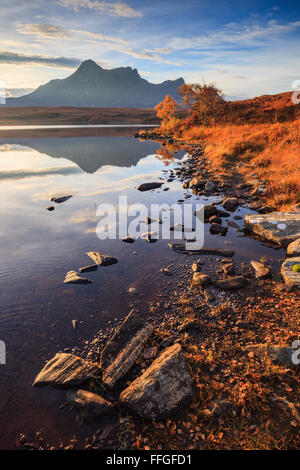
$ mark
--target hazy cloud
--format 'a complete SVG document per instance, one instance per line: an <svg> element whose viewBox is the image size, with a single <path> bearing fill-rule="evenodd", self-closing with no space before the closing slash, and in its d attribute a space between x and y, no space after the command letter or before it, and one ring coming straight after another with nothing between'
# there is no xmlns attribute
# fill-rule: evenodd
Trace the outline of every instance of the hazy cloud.
<svg viewBox="0 0 300 470"><path fill-rule="evenodd" d="M96 0L59 0L58 4L69 9L77 11L81 8L87 8L91 10L96 10L111 16L120 17L133 18L138 17L142 17L142 12L135 10L126 3L118 2L108 2Z"/></svg>
<svg viewBox="0 0 300 470"><path fill-rule="evenodd" d="M39 55L28 55L24 54L5 51L0 51L0 64L15 64L17 65L21 64L36 65L41 65L53 67L74 68L81 64L81 60L76 58L60 57L55 57Z"/></svg>

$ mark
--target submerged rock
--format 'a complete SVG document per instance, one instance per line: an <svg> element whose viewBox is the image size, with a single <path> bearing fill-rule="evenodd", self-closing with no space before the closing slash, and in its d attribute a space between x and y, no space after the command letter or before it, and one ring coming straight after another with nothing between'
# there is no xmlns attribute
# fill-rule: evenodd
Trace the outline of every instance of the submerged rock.
<svg viewBox="0 0 300 470"><path fill-rule="evenodd" d="M161 354L144 373L133 382L121 393L120 398L121 403L142 417L151 420L156 420L164 418L177 411L190 402L193 393L191 376L184 356L180 344L176 344L164 350Z"/></svg>
<svg viewBox="0 0 300 470"><path fill-rule="evenodd" d="M107 266L112 265L117 263L118 261L117 259L111 256L103 254L99 252L87 252L86 254L98 265L103 266Z"/></svg>
<svg viewBox="0 0 300 470"><path fill-rule="evenodd" d="M112 363L104 370L102 380L105 385L111 388L115 386L118 381L129 371L140 355L146 343L153 332L154 328L150 323L146 323L144 327L136 333L125 347L120 351L118 355Z"/></svg>
<svg viewBox="0 0 300 470"><path fill-rule="evenodd" d="M299 273L294 267L298 265L300 266L300 257L293 257L285 260L281 267L281 273L284 279L285 283L294 288L300 288L300 270L299 268Z"/></svg>
<svg viewBox="0 0 300 470"><path fill-rule="evenodd" d="M258 279L263 279L269 276L271 272L270 268L266 266L263 263L256 261L251 260L250 263L253 268L255 272L255 277Z"/></svg>
<svg viewBox="0 0 300 470"><path fill-rule="evenodd" d="M225 291L233 290L242 288L246 286L248 282L245 278L241 276L236 276L238 277L234 277L222 280L215 281L214 285L218 288Z"/></svg>
<svg viewBox="0 0 300 470"><path fill-rule="evenodd" d="M65 278L64 283L81 284L86 284L91 283L93 282L89 279L81 276L75 271L72 270L67 273Z"/></svg>
<svg viewBox="0 0 300 470"><path fill-rule="evenodd" d="M144 191L148 191L154 189L160 188L161 187L163 183L156 182L153 182L149 183L144 183L136 187L137 190L144 192Z"/></svg>
<svg viewBox="0 0 300 470"><path fill-rule="evenodd" d="M218 234L224 236L225 236L228 230L228 227L225 227L221 225L216 223L212 223L209 228L210 232L210 233L214 234Z"/></svg>
<svg viewBox="0 0 300 470"><path fill-rule="evenodd" d="M67 392L67 398L68 402L76 408L82 411L86 417L99 417L113 414L115 412L115 408L113 404L100 396L94 393L84 390L79 389L79 390Z"/></svg>
<svg viewBox="0 0 300 470"><path fill-rule="evenodd" d="M300 212L272 212L274 213L259 215L245 215L245 229L250 231L266 239L285 247L286 246L300 237Z"/></svg>
<svg viewBox="0 0 300 470"><path fill-rule="evenodd" d="M126 243L134 243L135 241L135 239L129 236L127 236L123 238L122 241Z"/></svg>
<svg viewBox="0 0 300 470"><path fill-rule="evenodd" d="M44 367L36 377L32 386L45 385L63 387L75 387L89 380L90 379L99 375L100 370L97 364L84 361L79 357L72 354L64 353L58 353L49 361L48 361Z"/></svg>

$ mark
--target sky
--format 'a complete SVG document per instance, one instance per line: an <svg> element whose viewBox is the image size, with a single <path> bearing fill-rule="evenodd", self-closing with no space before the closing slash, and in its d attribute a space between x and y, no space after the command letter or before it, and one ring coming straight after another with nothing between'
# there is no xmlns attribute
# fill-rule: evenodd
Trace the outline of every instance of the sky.
<svg viewBox="0 0 300 470"><path fill-rule="evenodd" d="M154 83L181 77L188 83L213 82L229 97L240 98L277 93L291 90L293 81L300 80L299 48L300 44L300 2L287 0L283 1L253 1L161 0L30 0L0 0L0 85L8 90L8 95L18 96L55 78L65 78L73 72L83 60L92 59L105 68L129 66L137 69L142 77Z"/></svg>

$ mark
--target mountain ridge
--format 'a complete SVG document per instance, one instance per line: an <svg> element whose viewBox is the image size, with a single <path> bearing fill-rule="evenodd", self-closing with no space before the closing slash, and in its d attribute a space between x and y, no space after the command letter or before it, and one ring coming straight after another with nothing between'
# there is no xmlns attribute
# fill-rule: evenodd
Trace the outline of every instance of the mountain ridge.
<svg viewBox="0 0 300 470"><path fill-rule="evenodd" d="M170 94L174 99L178 99L177 90L184 82L183 77L176 80L168 80L158 84L151 83L141 77L136 69L129 67L120 67L113 69L105 69L90 59L82 62L80 66L70 75L64 79L54 79L39 87L33 92L21 97L7 99L6 106L64 106L107 107L135 107L139 108L148 107L153 107L164 98L166 94Z"/></svg>

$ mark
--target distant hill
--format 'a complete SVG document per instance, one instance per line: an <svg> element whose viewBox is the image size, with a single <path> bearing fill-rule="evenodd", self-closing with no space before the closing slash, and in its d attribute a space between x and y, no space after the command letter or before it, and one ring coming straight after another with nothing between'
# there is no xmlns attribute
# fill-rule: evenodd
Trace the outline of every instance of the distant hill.
<svg viewBox="0 0 300 470"><path fill-rule="evenodd" d="M41 86L31 93L18 98L7 98L7 106L64 106L87 107L134 107L139 108L148 107L152 107L164 99L167 93L177 100L177 90L185 81L181 78L173 81L171 80L156 84L151 83L141 77L136 69L128 67L122 67L108 70L101 67L91 60L85 60L75 72L65 79L60 79L52 80L46 84Z"/></svg>

